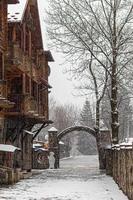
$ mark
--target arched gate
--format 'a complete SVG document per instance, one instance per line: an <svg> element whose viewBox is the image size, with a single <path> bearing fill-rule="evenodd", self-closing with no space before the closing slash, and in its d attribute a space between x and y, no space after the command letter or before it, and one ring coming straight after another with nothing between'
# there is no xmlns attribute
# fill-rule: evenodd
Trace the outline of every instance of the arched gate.
<svg viewBox="0 0 133 200"><path fill-rule="evenodd" d="M98 152L99 154L99 164L100 169L103 169L104 167L104 161L105 157L104 153L104 149L106 145L110 144L110 134L109 130L106 130L98 132L98 131L91 128L87 126L72 126L70 127L65 129L59 133L58 134L58 130L53 127L48 131L49 133L49 151L53 151L55 155L55 168L59 168L59 142L63 136L64 137L67 134L74 131L84 131L92 135L96 138Z"/></svg>

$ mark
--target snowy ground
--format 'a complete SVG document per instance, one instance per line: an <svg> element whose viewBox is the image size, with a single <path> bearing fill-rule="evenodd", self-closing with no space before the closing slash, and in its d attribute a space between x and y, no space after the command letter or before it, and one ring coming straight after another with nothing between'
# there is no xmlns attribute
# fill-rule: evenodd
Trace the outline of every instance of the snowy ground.
<svg viewBox="0 0 133 200"><path fill-rule="evenodd" d="M104 173L98 170L98 163L97 156L80 156L75 158L63 159L61 162L61 169L55 170L50 169L42 171L37 174L29 179L21 181L15 185L7 188L0 188L0 200L5 200L3 199L12 200L128 200L123 193L119 190L117 185L114 182L111 177L106 176Z"/></svg>

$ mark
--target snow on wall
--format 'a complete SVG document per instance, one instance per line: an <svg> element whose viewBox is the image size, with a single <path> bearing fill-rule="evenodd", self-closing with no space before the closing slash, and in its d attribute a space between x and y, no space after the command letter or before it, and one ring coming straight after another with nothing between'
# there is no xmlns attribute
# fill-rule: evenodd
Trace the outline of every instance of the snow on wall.
<svg viewBox="0 0 133 200"><path fill-rule="evenodd" d="M16 150L20 150L20 148L18 148L12 145L4 144L0 144L0 151L9 152L14 152Z"/></svg>

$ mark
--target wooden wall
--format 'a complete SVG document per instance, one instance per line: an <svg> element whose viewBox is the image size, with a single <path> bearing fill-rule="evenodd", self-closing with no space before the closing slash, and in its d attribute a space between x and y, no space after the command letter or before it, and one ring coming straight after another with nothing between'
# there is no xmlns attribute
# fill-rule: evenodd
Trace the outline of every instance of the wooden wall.
<svg viewBox="0 0 133 200"><path fill-rule="evenodd" d="M5 0L1 0L0 3L0 79L4 79L4 59L7 48L7 1Z"/></svg>
<svg viewBox="0 0 133 200"><path fill-rule="evenodd" d="M106 150L106 171L107 175L111 175L114 179L115 181L118 185L121 190L128 196L129 200L133 200L133 151L132 147L123 148L117 147L119 148L111 149Z"/></svg>

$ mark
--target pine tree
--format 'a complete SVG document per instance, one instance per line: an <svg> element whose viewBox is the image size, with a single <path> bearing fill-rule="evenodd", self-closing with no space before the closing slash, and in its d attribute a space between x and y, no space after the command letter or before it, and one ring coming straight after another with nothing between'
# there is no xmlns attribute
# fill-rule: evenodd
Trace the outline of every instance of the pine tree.
<svg viewBox="0 0 133 200"><path fill-rule="evenodd" d="M93 128L94 124L94 120L92 114L90 103L90 102L87 98L84 104L83 108L80 115L80 123L83 125L88 126L92 128Z"/></svg>
<svg viewBox="0 0 133 200"><path fill-rule="evenodd" d="M86 155L93 154L97 154L96 140L93 136L89 134L84 132L80 132L79 135L78 149L81 153ZM83 108L80 114L80 121L81 125L88 126L91 128L93 128L95 124L92 113L90 102L87 98L84 103Z"/></svg>

